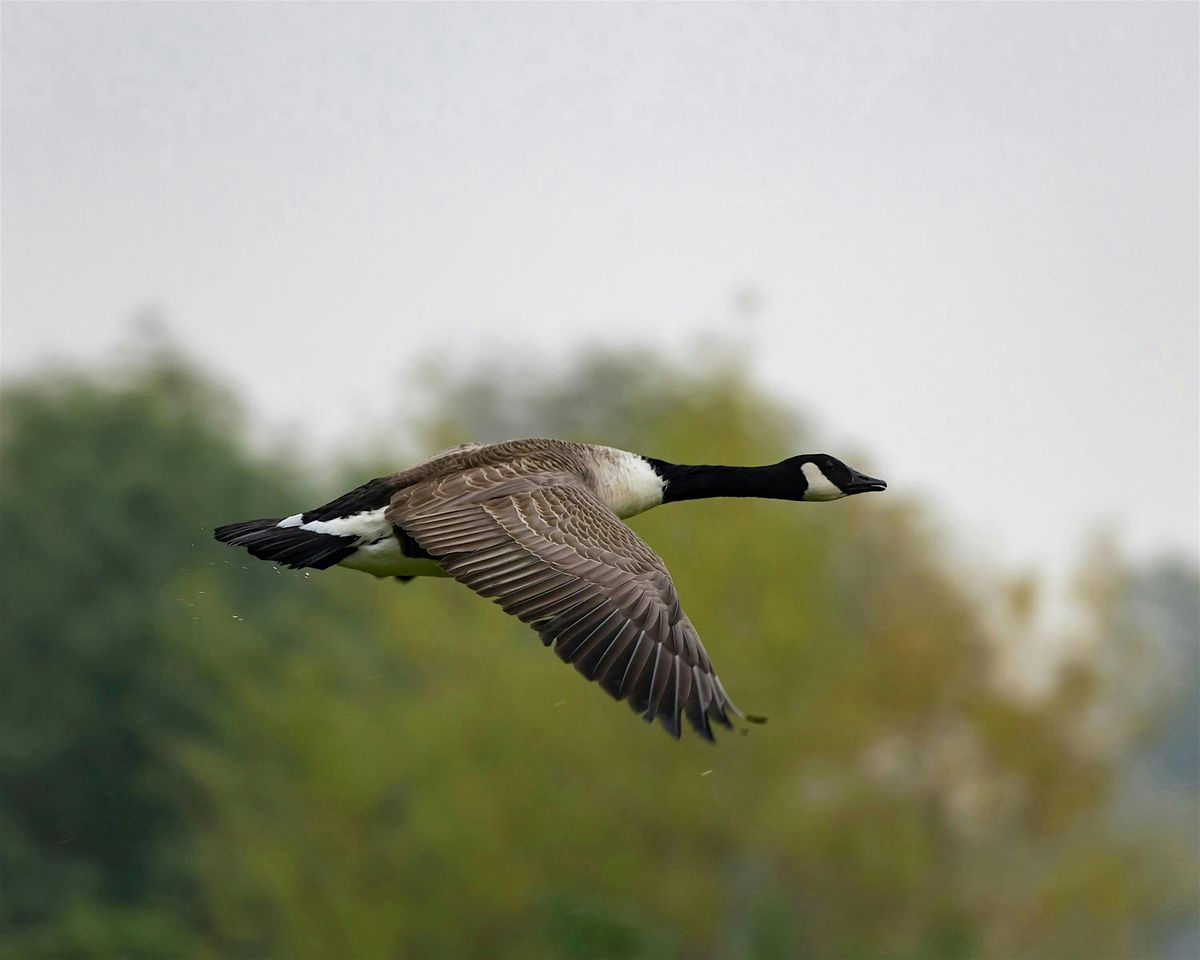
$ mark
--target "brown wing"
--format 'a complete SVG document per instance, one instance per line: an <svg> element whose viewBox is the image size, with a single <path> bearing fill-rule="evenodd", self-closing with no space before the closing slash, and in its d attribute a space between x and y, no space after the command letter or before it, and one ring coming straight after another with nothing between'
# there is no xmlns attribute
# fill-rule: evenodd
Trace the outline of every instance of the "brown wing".
<svg viewBox="0 0 1200 960"><path fill-rule="evenodd" d="M732 728L729 714L742 716L724 692L693 625L682 610L664 562L570 472L521 475L507 464L477 468L405 488L394 497L387 516L422 546L450 575L536 629L547 646L553 643L558 655L617 699L624 699L649 722L656 718L672 735L679 737L681 713L704 738L712 740L711 720Z"/></svg>

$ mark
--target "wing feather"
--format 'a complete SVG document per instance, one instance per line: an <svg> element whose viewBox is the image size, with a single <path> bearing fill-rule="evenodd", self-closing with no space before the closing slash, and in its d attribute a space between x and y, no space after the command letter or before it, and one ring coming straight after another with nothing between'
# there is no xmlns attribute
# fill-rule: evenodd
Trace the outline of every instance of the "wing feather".
<svg viewBox="0 0 1200 960"><path fill-rule="evenodd" d="M684 613L669 574L661 559L574 475L567 472L514 475L511 470L489 464L406 487L394 496L386 515L456 579L536 629L545 645L616 699L624 699L648 721L657 720L672 736L679 737L682 717L702 737L713 740L712 721L731 728L731 715L742 716L723 690L695 629Z"/></svg>

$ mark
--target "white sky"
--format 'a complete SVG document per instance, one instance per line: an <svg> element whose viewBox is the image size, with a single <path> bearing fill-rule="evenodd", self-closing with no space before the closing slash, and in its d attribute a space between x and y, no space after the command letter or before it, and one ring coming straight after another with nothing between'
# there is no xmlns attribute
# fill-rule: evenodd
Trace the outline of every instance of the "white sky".
<svg viewBox="0 0 1200 960"><path fill-rule="evenodd" d="M764 305L743 331L764 381L816 414L834 451L866 449L894 489L934 496L956 541L1006 564L1062 568L1097 521L1113 522L1135 551L1198 550L1198 6L1194 4L735 5L3 4L3 347L6 372L25 372L47 356L100 357L127 335L130 315L149 304L163 309L183 344L242 387L266 424L286 424L318 457L403 401L405 375L423 355L539 348L556 357L586 339L686 344L732 329L736 291L759 290Z"/></svg>

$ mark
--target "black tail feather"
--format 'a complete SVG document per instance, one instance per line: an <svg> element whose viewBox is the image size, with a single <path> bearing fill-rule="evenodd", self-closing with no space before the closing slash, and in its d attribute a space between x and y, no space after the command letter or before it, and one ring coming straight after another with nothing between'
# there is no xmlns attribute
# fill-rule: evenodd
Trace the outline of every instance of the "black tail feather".
<svg viewBox="0 0 1200 960"><path fill-rule="evenodd" d="M355 552L358 544L357 538L312 532L296 527L279 527L280 518L240 522L219 527L214 530L214 536L218 541L247 549L251 555L257 558L276 562L292 568L308 568L325 569L337 564Z"/></svg>

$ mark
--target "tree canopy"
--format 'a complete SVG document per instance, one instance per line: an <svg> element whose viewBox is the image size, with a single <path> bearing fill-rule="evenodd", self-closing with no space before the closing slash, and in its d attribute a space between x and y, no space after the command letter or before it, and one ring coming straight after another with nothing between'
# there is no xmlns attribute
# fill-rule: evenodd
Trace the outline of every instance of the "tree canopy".
<svg viewBox="0 0 1200 960"><path fill-rule="evenodd" d="M1165 635L1157 618L1167 603L1186 656L1195 572L1101 569L1087 608L1095 656L1078 659L1041 698L1019 697L996 678L1005 641L1004 586L956 565L920 503L899 492L830 505L716 500L664 507L630 523L665 560L733 698L771 723L717 744L669 740L566 669L525 627L450 581L397 584L339 570L312 574L276 570L211 542L210 528L221 522L297 511L334 495L281 459L251 453L236 400L176 354L157 352L102 373L54 372L4 389L0 592L4 613L0 854L4 954L14 956L530 957L745 956L1142 956L1190 908L1197 849L1172 839L1196 829L1186 802L1163 802L1155 822L1118 815L1135 759L1180 749L1177 732L1157 739L1156 675L1135 711L1122 713L1112 665L1145 637ZM814 444L804 418L758 388L736 362L591 351L547 378L487 366L426 378L427 411L393 440L395 456L468 440L543 434L602 442L681 462L766 463ZM1194 712L1189 687L1170 703ZM1110 717L1128 737L1096 723Z"/></svg>

